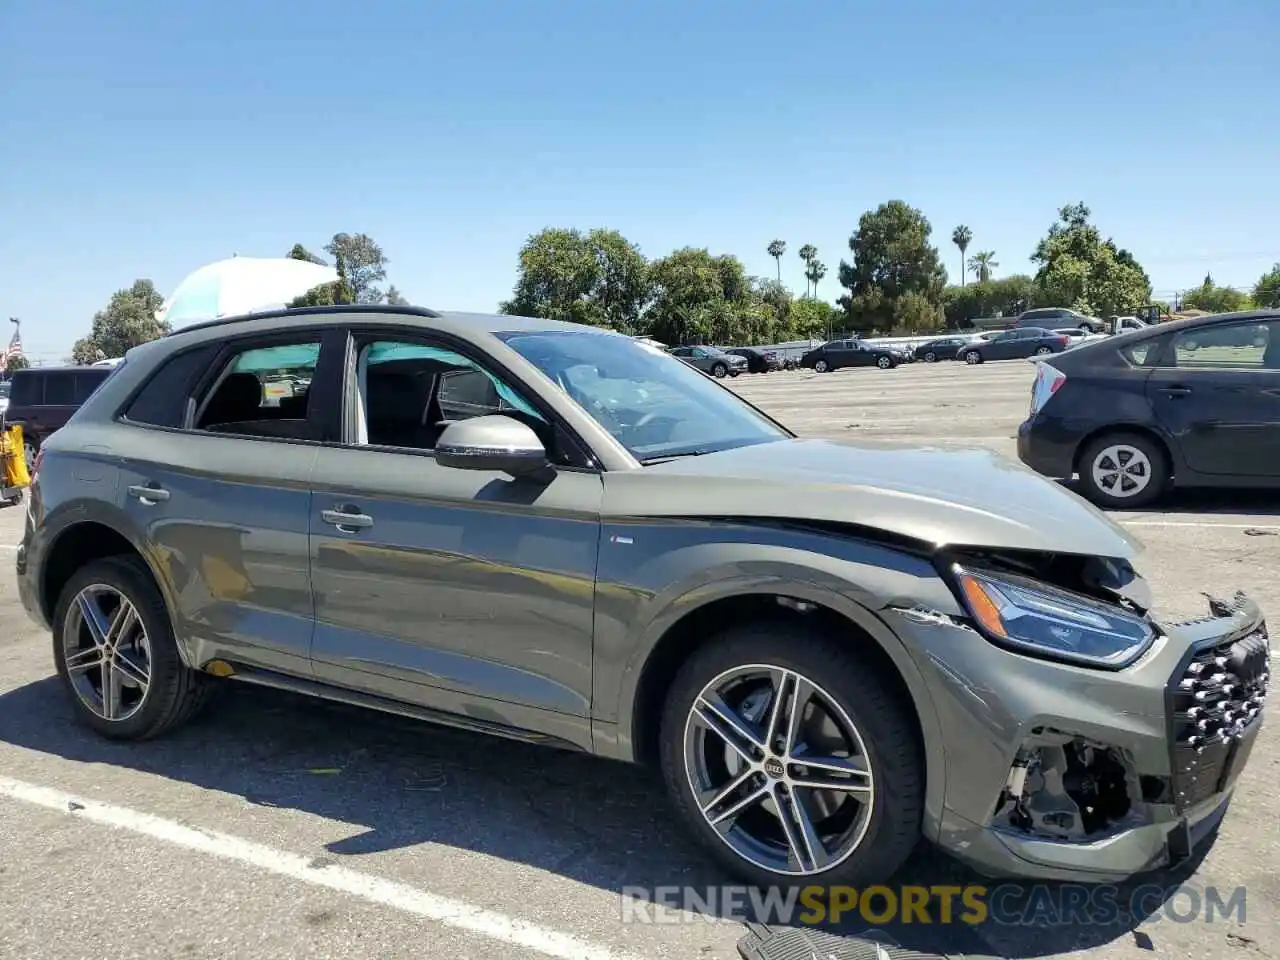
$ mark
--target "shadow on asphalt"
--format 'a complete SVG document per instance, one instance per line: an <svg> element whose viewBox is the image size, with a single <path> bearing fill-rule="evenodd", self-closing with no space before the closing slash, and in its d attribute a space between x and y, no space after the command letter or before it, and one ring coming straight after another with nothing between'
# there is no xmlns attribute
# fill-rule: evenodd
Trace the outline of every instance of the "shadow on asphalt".
<svg viewBox="0 0 1280 960"><path fill-rule="evenodd" d="M1173 489L1159 502L1136 510L1141 513L1167 514L1173 516L1198 514L1202 515L1280 517L1280 490L1243 488L1237 489L1203 488ZM1083 495L1078 481L1064 481L1063 486ZM1128 512L1127 508L1116 508L1120 512Z"/></svg>
<svg viewBox="0 0 1280 960"><path fill-rule="evenodd" d="M641 768L549 748L530 746L273 691L228 684L200 718L162 739L142 744L112 744L78 725L56 676L0 694L0 741L82 763L110 764L241 797L264 806L292 809L357 827L349 837L327 845L325 859L337 860L431 843L487 854L619 893L626 887L692 886L699 890L728 882L671 823L659 779ZM1084 924L1054 919L1055 885L1009 885L1000 896L1005 912L1037 919L1033 927L991 919L978 931L966 923L889 923L877 929L907 950L953 956L1035 957L1094 948L1132 934L1134 927L1163 906L1164 896L1151 896L1136 915L1126 911L1132 891L1153 883L1167 892L1196 868L1194 862L1175 876L1166 874L1137 879L1114 893L1120 909L1111 924ZM890 885L994 885L924 843ZM866 920L817 928L848 937L868 930Z"/></svg>

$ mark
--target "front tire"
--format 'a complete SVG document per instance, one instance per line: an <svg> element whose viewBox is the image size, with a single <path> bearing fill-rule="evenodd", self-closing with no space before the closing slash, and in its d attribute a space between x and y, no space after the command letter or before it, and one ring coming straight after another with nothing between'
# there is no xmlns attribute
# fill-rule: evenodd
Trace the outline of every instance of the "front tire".
<svg viewBox="0 0 1280 960"><path fill-rule="evenodd" d="M902 865L920 837L924 786L922 757L910 711L878 663L813 628L778 622L731 627L692 656L683 666L669 692L661 722L661 769L679 820L727 871L755 885L845 884L858 887L887 880ZM781 710L773 710L780 690Z"/></svg>
<svg viewBox="0 0 1280 960"><path fill-rule="evenodd" d="M829 365L827 361L820 359L814 363L814 370L818 373L825 373L829 371Z"/></svg>
<svg viewBox="0 0 1280 960"><path fill-rule="evenodd" d="M722 363L716 363L712 368L712 375L717 378L723 378L727 372L727 367Z"/></svg>
<svg viewBox="0 0 1280 960"><path fill-rule="evenodd" d="M969 350L964 355L965 362L970 365L982 364L983 360L981 353L975 350Z"/></svg>
<svg viewBox="0 0 1280 960"><path fill-rule="evenodd" d="M896 365L891 357L883 356L877 359L877 366L881 369L890 369Z"/></svg>
<svg viewBox="0 0 1280 960"><path fill-rule="evenodd" d="M1135 509L1154 502L1164 495L1170 483L1170 469L1167 456L1159 444L1142 434L1115 432L1096 438L1082 451L1079 462L1081 484L1086 498L1098 506L1115 509Z"/></svg>
<svg viewBox="0 0 1280 960"><path fill-rule="evenodd" d="M924 360L929 363L936 362L938 358L935 352L929 350L924 356Z"/></svg>
<svg viewBox="0 0 1280 960"><path fill-rule="evenodd" d="M209 687L209 678L187 667L181 659L163 598L143 561L133 557L112 557L92 562L73 574L60 594L53 615L53 653L56 669L71 699L77 718L102 736L115 740L137 741L155 737L191 719L204 704Z"/></svg>

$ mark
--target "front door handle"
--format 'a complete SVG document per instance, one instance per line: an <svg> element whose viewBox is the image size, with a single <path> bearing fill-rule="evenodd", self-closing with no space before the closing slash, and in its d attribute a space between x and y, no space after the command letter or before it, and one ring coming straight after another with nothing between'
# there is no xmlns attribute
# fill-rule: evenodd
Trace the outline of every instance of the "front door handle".
<svg viewBox="0 0 1280 960"><path fill-rule="evenodd" d="M1173 397L1179 397L1188 395L1193 391L1190 387L1182 385L1171 385L1160 389L1166 394Z"/></svg>
<svg viewBox="0 0 1280 960"><path fill-rule="evenodd" d="M360 529L371 527L374 519L369 515L358 512L356 508L349 507L322 511L321 516L323 521L336 527L345 532L355 532Z"/></svg>
<svg viewBox="0 0 1280 960"><path fill-rule="evenodd" d="M127 488L128 494L144 504L151 505L158 502L167 501L170 497L170 492L156 485L146 484L144 485L132 485Z"/></svg>

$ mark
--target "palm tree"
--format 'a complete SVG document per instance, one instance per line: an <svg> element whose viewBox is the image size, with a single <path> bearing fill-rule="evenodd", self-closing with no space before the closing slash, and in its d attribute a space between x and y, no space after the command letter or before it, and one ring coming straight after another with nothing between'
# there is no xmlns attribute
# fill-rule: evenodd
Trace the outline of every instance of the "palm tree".
<svg viewBox="0 0 1280 960"><path fill-rule="evenodd" d="M809 267L817 256L817 249L811 244L804 244L797 253L806 265L805 275L808 280ZM809 288L807 282L805 295L808 296Z"/></svg>
<svg viewBox="0 0 1280 960"><path fill-rule="evenodd" d="M777 261L777 275L779 284L781 283L780 272L780 265L781 259L786 250L786 242L780 239L776 239L767 246L767 253Z"/></svg>
<svg viewBox="0 0 1280 960"><path fill-rule="evenodd" d="M812 284L813 291L813 295L816 299L817 290L819 281L825 276L827 269L825 265L815 258L810 261L805 273L807 282Z"/></svg>
<svg viewBox="0 0 1280 960"><path fill-rule="evenodd" d="M992 270L1000 265L994 259L994 251L976 252L968 261L968 269L973 272L980 283L989 282Z"/></svg>
<svg viewBox="0 0 1280 960"><path fill-rule="evenodd" d="M955 228L952 235L952 241L959 249L961 253L961 286L965 285L965 254L968 247L972 240L972 231L966 225L960 225Z"/></svg>

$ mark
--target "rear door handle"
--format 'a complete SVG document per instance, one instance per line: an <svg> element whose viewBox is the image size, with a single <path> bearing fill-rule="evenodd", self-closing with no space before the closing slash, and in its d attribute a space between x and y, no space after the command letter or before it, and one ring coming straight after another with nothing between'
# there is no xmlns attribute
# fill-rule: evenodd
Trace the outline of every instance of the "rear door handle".
<svg viewBox="0 0 1280 960"><path fill-rule="evenodd" d="M322 511L321 516L323 521L336 527L345 532L354 532L359 529L371 527L374 521L371 516L359 512L353 507L349 507Z"/></svg>
<svg viewBox="0 0 1280 960"><path fill-rule="evenodd" d="M166 501L170 498L170 492L156 485L146 484L144 485L132 485L127 488L128 494L145 504L153 504L157 502Z"/></svg>
<svg viewBox="0 0 1280 960"><path fill-rule="evenodd" d="M1182 385L1171 385L1160 389L1166 394L1170 396L1177 397L1189 395L1192 391L1192 388Z"/></svg>

